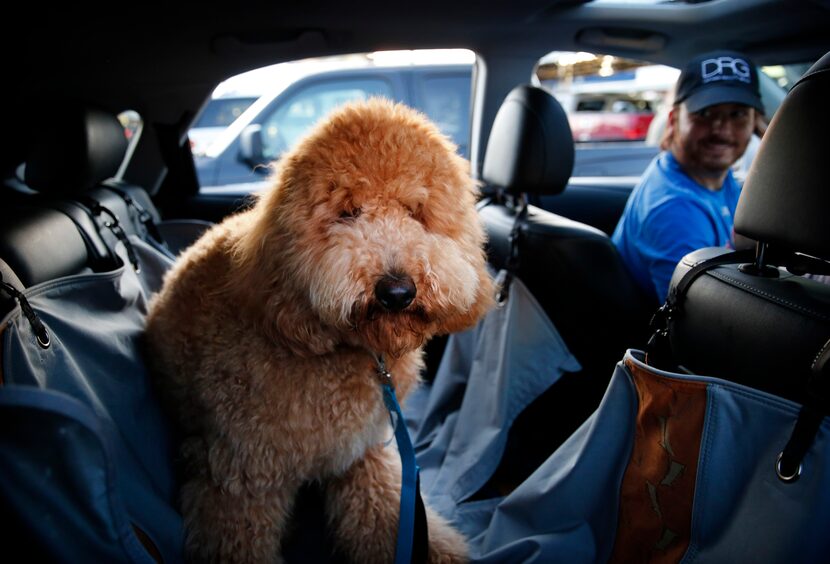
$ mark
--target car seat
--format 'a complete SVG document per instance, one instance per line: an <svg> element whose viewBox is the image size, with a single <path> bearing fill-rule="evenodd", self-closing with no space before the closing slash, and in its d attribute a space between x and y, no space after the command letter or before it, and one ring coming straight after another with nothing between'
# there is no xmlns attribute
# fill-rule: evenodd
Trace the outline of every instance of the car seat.
<svg viewBox="0 0 830 564"><path fill-rule="evenodd" d="M133 235L130 244L141 257L141 274L129 266L126 239L106 240L82 188L88 188L111 170L109 143L117 144L124 131L94 123L87 129L90 141L79 148L69 138L67 151L82 162L56 158L55 163L34 151L27 170L35 186L55 188L55 195L6 192L0 225L0 329L2 344L0 374L0 459L6 479L0 489L0 516L11 525L0 535L6 546L30 547L36 561L181 561L182 520L175 510L176 485L172 446L176 434L163 415L141 357L143 324L150 292L171 260Z"/></svg>
<svg viewBox="0 0 830 564"><path fill-rule="evenodd" d="M489 139L483 167L483 181L495 194L483 203L480 213L488 235L488 258L495 269L506 269L522 280L541 305L582 367L581 372L565 375L514 424L511 441L528 432L539 447L534 449L542 459L529 462L528 467L541 461L585 419L598 405L615 365L627 348L645 342L649 316L655 307L633 282L610 238L598 229L549 212L527 203L529 196L558 194L566 188L574 163L574 144L566 114L554 97L541 88L522 84L510 92L497 113Z"/></svg>

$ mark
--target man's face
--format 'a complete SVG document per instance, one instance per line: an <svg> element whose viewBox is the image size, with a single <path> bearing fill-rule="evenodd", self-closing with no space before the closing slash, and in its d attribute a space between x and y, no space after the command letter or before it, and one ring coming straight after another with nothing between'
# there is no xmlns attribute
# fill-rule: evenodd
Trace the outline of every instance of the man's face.
<svg viewBox="0 0 830 564"><path fill-rule="evenodd" d="M747 106L729 103L711 106L695 113L690 113L684 103L673 109L669 117L669 122L672 129L670 147L675 157L687 173L694 177L721 177L744 152L753 132L755 119L755 109Z"/></svg>

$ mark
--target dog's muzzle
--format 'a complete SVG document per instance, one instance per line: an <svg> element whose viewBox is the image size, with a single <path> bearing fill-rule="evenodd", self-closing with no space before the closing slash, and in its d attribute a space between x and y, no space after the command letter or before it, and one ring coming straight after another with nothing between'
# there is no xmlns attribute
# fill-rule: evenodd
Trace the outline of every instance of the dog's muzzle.
<svg viewBox="0 0 830 564"><path fill-rule="evenodd" d="M387 310L391 312L397 312L401 311L410 305L416 296L416 287L413 280L408 275L401 275L393 274L384 276L375 284L375 295L379 303Z"/></svg>

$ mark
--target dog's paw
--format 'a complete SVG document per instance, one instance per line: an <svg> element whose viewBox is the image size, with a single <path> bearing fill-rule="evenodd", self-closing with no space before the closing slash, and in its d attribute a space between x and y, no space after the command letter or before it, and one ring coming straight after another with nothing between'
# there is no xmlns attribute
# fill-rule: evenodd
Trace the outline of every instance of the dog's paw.
<svg viewBox="0 0 830 564"><path fill-rule="evenodd" d="M428 563L433 564L460 564L469 562L469 551L466 539L443 519L427 507L429 538L429 546Z"/></svg>

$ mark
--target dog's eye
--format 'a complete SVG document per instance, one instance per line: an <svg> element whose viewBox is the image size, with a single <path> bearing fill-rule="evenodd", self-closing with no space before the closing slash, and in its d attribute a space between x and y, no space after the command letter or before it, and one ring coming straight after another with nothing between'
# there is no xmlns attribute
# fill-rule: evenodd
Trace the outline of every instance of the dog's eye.
<svg viewBox="0 0 830 564"><path fill-rule="evenodd" d="M423 205L418 205L415 209L407 208L408 215L412 218L423 224L425 220L423 212Z"/></svg>
<svg viewBox="0 0 830 564"><path fill-rule="evenodd" d="M353 209L348 209L341 212L339 216L339 220L343 221L355 219L361 215L361 208L351 208Z"/></svg>

